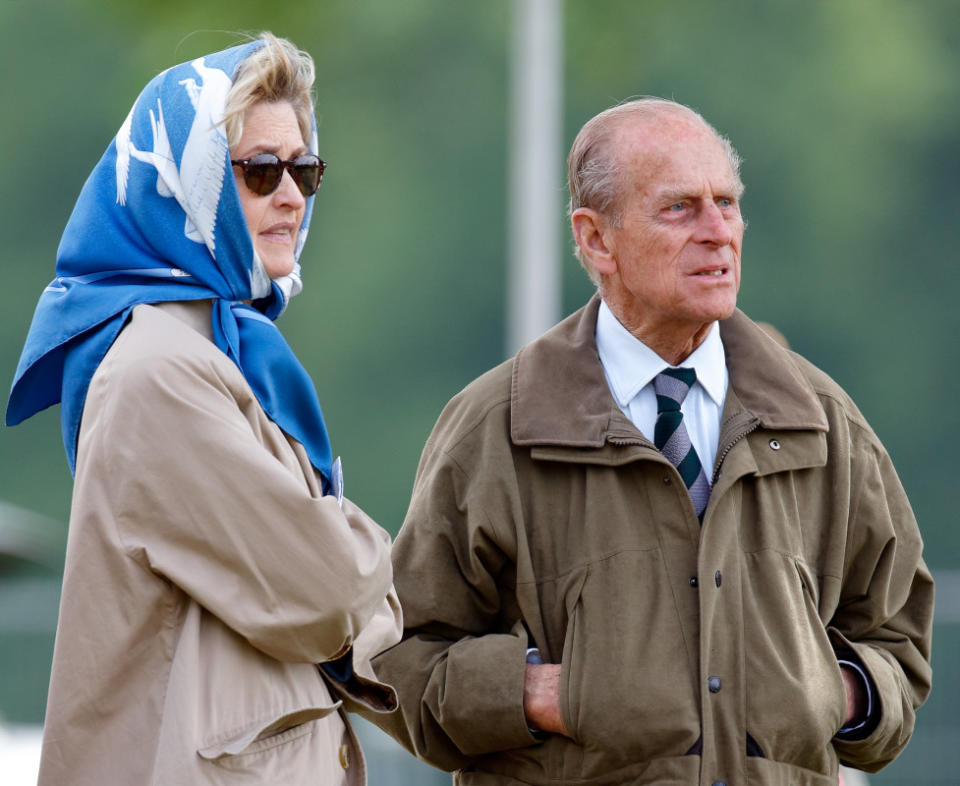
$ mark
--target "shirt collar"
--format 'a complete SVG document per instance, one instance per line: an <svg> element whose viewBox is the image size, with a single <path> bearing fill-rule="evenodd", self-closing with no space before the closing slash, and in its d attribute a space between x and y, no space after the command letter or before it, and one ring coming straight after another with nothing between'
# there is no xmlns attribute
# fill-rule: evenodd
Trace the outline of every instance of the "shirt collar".
<svg viewBox="0 0 960 786"><path fill-rule="evenodd" d="M621 408L625 408L634 397L660 373L670 365L654 351L630 333L616 318L605 302L601 302L598 312L596 331L597 349L612 391ZM698 381L717 405L722 406L726 392L727 376L724 350L719 331L719 324L714 322L702 344L682 362L682 366L695 369Z"/></svg>

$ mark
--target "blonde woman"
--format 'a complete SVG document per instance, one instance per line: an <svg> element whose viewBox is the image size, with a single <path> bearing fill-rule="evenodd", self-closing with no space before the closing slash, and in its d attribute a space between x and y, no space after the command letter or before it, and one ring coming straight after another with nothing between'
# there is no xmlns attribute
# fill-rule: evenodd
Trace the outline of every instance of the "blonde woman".
<svg viewBox="0 0 960 786"><path fill-rule="evenodd" d="M341 703L387 712L396 704L393 690L375 679L367 658L399 638L400 616L392 591L388 535L345 497L313 384L273 322L301 287L298 260L325 165L317 154L311 95L313 60L286 41L265 33L257 40L168 69L147 85L87 182L64 232L54 280L41 296L8 405L8 424L60 401L66 451L75 482L61 606L43 742L40 784L357 784L365 782L365 765Z"/></svg>

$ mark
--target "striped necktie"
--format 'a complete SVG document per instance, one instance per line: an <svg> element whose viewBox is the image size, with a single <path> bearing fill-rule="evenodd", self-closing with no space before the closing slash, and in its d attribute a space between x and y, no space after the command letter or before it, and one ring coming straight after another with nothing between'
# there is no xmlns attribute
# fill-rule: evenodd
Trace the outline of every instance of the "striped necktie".
<svg viewBox="0 0 960 786"><path fill-rule="evenodd" d="M655 426L654 441L657 448L678 470L688 490L698 517L702 518L710 493L710 487L699 458L690 440L680 408L690 388L696 381L696 371L692 368L668 368L653 379L657 399L658 415Z"/></svg>

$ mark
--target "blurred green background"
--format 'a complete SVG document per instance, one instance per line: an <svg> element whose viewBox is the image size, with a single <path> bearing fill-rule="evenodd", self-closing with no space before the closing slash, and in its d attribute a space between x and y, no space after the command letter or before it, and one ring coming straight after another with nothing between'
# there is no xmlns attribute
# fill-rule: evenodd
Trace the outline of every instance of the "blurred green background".
<svg viewBox="0 0 960 786"><path fill-rule="evenodd" d="M279 323L319 389L334 447L343 457L348 493L394 534L402 521L420 449L442 405L468 381L504 358L511 1L341 0L271 4L245 0L132 4L115 0L0 0L0 58L2 251L0 265L8 305L0 311L0 377L9 385L38 295L52 277L58 239L79 190L144 84L162 68L235 43L238 32L271 29L311 52L317 64L320 154L330 162L303 259L305 289ZM741 305L753 318L777 324L796 348L832 375L851 393L892 454L926 537L928 562L941 578L934 659L935 687L907 753L870 783L957 783L960 689L955 653L960 642L960 534L954 510L960 369L951 364L958 321L954 299L960 168L960 12L956 0L766 0L688 1L566 0L564 26L564 153L585 119L632 94L657 94L692 105L732 139L744 158L747 219ZM55 407L15 428L0 427L0 516L30 559L0 559L0 712L10 722L42 721L71 488ZM563 237L563 313L579 308L592 290L570 252L562 193L556 193L556 232Z"/></svg>

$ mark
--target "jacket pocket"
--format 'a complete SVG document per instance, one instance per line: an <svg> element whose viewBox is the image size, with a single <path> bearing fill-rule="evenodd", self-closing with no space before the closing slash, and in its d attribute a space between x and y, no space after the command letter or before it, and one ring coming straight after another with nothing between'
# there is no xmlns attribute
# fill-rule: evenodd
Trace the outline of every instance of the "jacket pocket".
<svg viewBox="0 0 960 786"><path fill-rule="evenodd" d="M578 737L576 720L579 716L579 707L577 691L570 685L578 669L576 654L581 645L578 639L578 623L581 613L581 602L580 595L587 573L584 568L568 588L565 600L567 627L562 650L559 701L560 714L569 736L576 741Z"/></svg>
<svg viewBox="0 0 960 786"><path fill-rule="evenodd" d="M808 564L799 559L794 559L794 565L798 576L801 595L804 605L806 619L817 642L817 653L822 659L824 671L824 680L827 684L826 694L823 698L824 716L827 722L826 731L831 739L842 726L846 715L846 692L841 669L824 623L819 614L819 584L817 576Z"/></svg>
<svg viewBox="0 0 960 786"><path fill-rule="evenodd" d="M183 658L192 662L189 667L184 663L181 667L195 681L192 693L195 722L194 745L200 756L209 760L274 747L296 740L304 727L337 711L342 702L333 699L316 665L307 663L286 663L278 661L252 647L243 639L210 615L202 613L197 631L199 635L189 655L183 651Z"/></svg>
<svg viewBox="0 0 960 786"><path fill-rule="evenodd" d="M745 574L750 576L754 586L744 596L747 689L746 702L748 731L767 758L826 773L834 766L831 740L844 721L846 700L841 672L817 607L818 578L805 562L774 551L763 551L746 556Z"/></svg>
<svg viewBox="0 0 960 786"><path fill-rule="evenodd" d="M689 651L659 548L624 550L588 564L576 597L568 600L570 611L563 647L561 713L571 735L583 750L582 771L567 775L583 777L615 770L634 762L666 756L683 756L699 735L698 705Z"/></svg>
<svg viewBox="0 0 960 786"><path fill-rule="evenodd" d="M248 755L279 747L292 742L313 731L313 721L326 717L337 710L342 702L338 701L327 706L303 708L275 715L270 715L251 721L248 725L209 736L205 742L197 751L203 759L214 760L243 754Z"/></svg>

